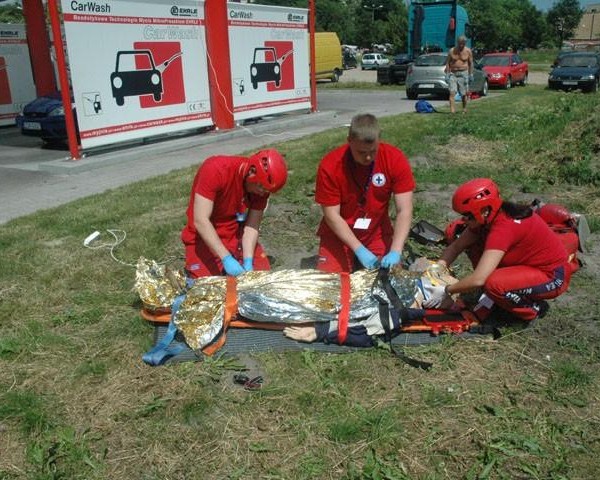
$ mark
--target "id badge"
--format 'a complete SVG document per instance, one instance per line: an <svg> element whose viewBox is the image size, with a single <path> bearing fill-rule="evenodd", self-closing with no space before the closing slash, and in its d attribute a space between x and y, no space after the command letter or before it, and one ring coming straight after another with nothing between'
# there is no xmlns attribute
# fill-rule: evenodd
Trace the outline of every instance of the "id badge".
<svg viewBox="0 0 600 480"><path fill-rule="evenodd" d="M371 221L371 219L363 217L364 218L360 218L356 219L354 226L354 229L363 230L364 230L368 229Z"/></svg>

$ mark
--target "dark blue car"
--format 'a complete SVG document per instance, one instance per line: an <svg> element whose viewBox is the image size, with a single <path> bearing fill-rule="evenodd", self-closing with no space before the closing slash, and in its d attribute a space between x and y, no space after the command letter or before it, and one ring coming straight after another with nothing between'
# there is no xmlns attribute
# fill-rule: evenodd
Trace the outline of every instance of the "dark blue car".
<svg viewBox="0 0 600 480"><path fill-rule="evenodd" d="M58 91L57 93L39 97L26 105L23 110L16 118L16 124L20 128L23 135L40 137L45 143L63 143L67 140L66 123L61 95Z"/></svg>
<svg viewBox="0 0 600 480"><path fill-rule="evenodd" d="M559 55L556 66L551 71L548 78L548 88L553 89L571 90L578 89L588 92L598 92L600 81L600 54L593 52L570 52Z"/></svg>

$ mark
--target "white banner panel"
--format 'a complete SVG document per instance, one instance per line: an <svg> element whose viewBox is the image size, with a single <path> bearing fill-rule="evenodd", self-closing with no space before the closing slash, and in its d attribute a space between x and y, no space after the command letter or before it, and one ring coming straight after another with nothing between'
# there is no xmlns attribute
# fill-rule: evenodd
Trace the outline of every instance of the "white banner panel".
<svg viewBox="0 0 600 480"><path fill-rule="evenodd" d="M36 98L36 92L32 74L31 65L27 43L25 25L0 24L0 125L14 125L16 116L25 104Z"/></svg>
<svg viewBox="0 0 600 480"><path fill-rule="evenodd" d="M86 148L155 135L212 125L206 50L203 2L186 0L170 1L159 0L91 1L61 0L73 90L82 147Z"/></svg>
<svg viewBox="0 0 600 480"><path fill-rule="evenodd" d="M234 110L234 118L238 120L288 111L310 108L310 88L308 22L308 10L304 9L258 5L253 4L228 3L228 16Z"/></svg>

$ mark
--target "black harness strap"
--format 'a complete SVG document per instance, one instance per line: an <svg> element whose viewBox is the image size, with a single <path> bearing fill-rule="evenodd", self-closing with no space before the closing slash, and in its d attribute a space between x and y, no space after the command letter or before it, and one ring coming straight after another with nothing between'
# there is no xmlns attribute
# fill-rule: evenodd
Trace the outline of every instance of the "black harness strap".
<svg viewBox="0 0 600 480"><path fill-rule="evenodd" d="M399 314L400 322L400 327L407 319L407 311L390 282L389 277L389 269L385 268L380 268L377 276L372 288L372 296L379 302L379 315L381 324L384 331L384 340L388 345L392 354L409 365L425 370L429 370L433 365L430 363L414 359L406 355L402 349L397 349L391 344L392 334L389 321L389 307L390 303ZM375 291L377 287L381 287L387 298L387 300L377 293Z"/></svg>

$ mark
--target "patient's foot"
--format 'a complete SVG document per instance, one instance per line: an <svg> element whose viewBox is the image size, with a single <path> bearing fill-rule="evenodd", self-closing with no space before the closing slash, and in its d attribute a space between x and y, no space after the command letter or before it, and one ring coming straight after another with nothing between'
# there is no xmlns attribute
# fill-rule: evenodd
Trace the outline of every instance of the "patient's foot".
<svg viewBox="0 0 600 480"><path fill-rule="evenodd" d="M316 329L312 326L291 326L283 328L283 334L287 337L301 342L310 343L314 342L317 338Z"/></svg>

